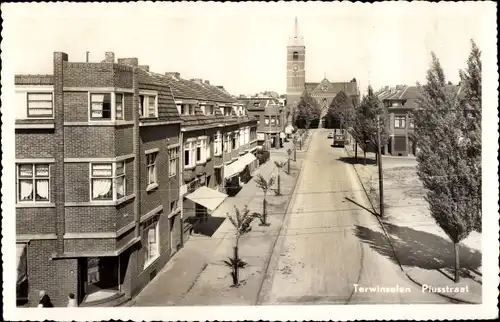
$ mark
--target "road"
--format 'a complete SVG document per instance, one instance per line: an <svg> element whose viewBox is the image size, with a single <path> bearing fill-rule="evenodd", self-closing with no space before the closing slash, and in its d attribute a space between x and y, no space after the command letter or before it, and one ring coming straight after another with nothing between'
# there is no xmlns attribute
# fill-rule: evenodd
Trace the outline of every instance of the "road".
<svg viewBox="0 0 500 322"><path fill-rule="evenodd" d="M282 229L274 250L260 294L258 304L369 304L399 304L450 303L438 295L422 293L421 289L406 277L396 262L391 260L390 247L376 218L368 211L369 205L352 165L343 161L348 156L344 149L331 147L331 139L327 139L327 130L313 130L313 138ZM361 292L361 287L379 287L378 291ZM392 292L382 288L398 287L406 292Z"/></svg>

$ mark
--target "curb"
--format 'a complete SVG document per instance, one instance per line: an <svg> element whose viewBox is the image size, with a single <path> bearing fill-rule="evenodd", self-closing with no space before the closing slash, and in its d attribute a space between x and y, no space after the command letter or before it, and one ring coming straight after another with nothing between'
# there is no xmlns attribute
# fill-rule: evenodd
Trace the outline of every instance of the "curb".
<svg viewBox="0 0 500 322"><path fill-rule="evenodd" d="M411 281L415 284L421 287L423 283L418 282L417 280L410 276L401 264L392 242L392 238L390 236L387 232L385 227L379 216L375 216L385 235L393 252L395 258L401 270L408 278ZM376 214L376 210L367 191L355 166L352 165L365 194L373 210ZM436 292L436 294L447 299L455 301L466 304L482 304L480 303L472 302L450 296L443 293ZM348 150L345 148L346 152L350 155Z"/></svg>
<svg viewBox="0 0 500 322"><path fill-rule="evenodd" d="M292 204L292 200L296 200L297 191L297 187L299 183L302 178L302 171L306 160L302 160L299 168L299 172L289 200L288 201L286 207L286 211L281 225L279 229L275 239L273 243L271 253L266 263L265 268L265 272L263 275L263 277L254 305L258 305L262 303L261 294L262 290L267 278L270 265L273 259L276 260L276 251L278 248L278 241L281 236L282 229L287 225L289 218L290 208ZM269 276L269 280L272 281L274 274L274 270ZM279 246L282 246L285 240L283 239Z"/></svg>

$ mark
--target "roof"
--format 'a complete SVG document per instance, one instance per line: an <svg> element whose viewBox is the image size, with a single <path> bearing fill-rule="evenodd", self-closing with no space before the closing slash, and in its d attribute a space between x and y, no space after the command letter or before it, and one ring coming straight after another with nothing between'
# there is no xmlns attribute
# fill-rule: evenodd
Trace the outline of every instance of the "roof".
<svg viewBox="0 0 500 322"><path fill-rule="evenodd" d="M305 86L306 90L311 93L324 93L322 92L328 93L335 94L341 91L343 91L349 96L359 95L358 91L357 82L331 82L325 77L321 82L317 83L306 83ZM327 88L326 92L322 89L325 85Z"/></svg>
<svg viewBox="0 0 500 322"><path fill-rule="evenodd" d="M412 109L417 107L417 100L420 94L419 86L398 85L392 87L386 86L380 90L376 93L379 99L383 101L389 101L393 100L404 101L403 107ZM446 88L453 92L457 92L460 96L460 87L456 85L446 85Z"/></svg>

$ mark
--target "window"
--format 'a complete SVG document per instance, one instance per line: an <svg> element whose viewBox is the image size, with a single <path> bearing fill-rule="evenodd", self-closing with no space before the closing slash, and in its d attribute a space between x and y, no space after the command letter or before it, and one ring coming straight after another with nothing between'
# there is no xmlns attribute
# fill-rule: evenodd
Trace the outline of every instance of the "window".
<svg viewBox="0 0 500 322"><path fill-rule="evenodd" d="M294 51L296 52L293 52L293 60L298 60L299 57L298 52Z"/></svg>
<svg viewBox="0 0 500 322"><path fill-rule="evenodd" d="M27 117L53 117L53 100L52 93L27 93Z"/></svg>
<svg viewBox="0 0 500 322"><path fill-rule="evenodd" d="M245 136L244 129L240 129L239 138L239 146L243 146L245 143Z"/></svg>
<svg viewBox="0 0 500 322"><path fill-rule="evenodd" d="M231 138L231 144L232 150L234 150L238 148L237 143L238 145L238 133L234 133L234 134Z"/></svg>
<svg viewBox="0 0 500 322"><path fill-rule="evenodd" d="M102 164L95 163L91 164L91 200L117 200L126 196L125 162L118 162L116 163L100 163Z"/></svg>
<svg viewBox="0 0 500 322"><path fill-rule="evenodd" d="M276 121L274 117L271 117L271 125L275 125L275 123Z"/></svg>
<svg viewBox="0 0 500 322"><path fill-rule="evenodd" d="M414 122L413 118L409 118L409 128L414 128Z"/></svg>
<svg viewBox="0 0 500 322"><path fill-rule="evenodd" d="M279 117L276 117L276 125L280 125L280 122Z"/></svg>
<svg viewBox="0 0 500 322"><path fill-rule="evenodd" d="M90 97L91 119L96 120L111 120L111 93L106 93L104 94L90 94Z"/></svg>
<svg viewBox="0 0 500 322"><path fill-rule="evenodd" d="M227 133L225 136L224 145L224 152L231 152L231 145L232 141L231 137L231 133Z"/></svg>
<svg viewBox="0 0 500 322"><path fill-rule="evenodd" d="M19 164L17 176L18 184L18 202L49 202L50 185L49 184L49 164Z"/></svg>
<svg viewBox="0 0 500 322"><path fill-rule="evenodd" d="M147 170L148 174L147 175L148 181L148 186L157 183L157 172L156 161L158 154L158 152L152 152L154 153L150 153L146 154L147 164Z"/></svg>
<svg viewBox="0 0 500 322"><path fill-rule="evenodd" d="M199 139L196 144L196 162L201 163L206 162L206 149L207 151L206 144L206 139Z"/></svg>
<svg viewBox="0 0 500 322"><path fill-rule="evenodd" d="M195 148L195 143L192 141L188 142L186 142L184 150L184 166L187 167L191 167L195 165L195 155L196 151Z"/></svg>
<svg viewBox="0 0 500 322"><path fill-rule="evenodd" d="M156 96L152 95L140 95L140 116L143 117L157 117L157 115Z"/></svg>
<svg viewBox="0 0 500 322"><path fill-rule="evenodd" d="M250 128L248 127L246 128L245 129L245 142L247 145L250 141Z"/></svg>
<svg viewBox="0 0 500 322"><path fill-rule="evenodd" d="M209 138L208 136L205 140L206 148L206 159L210 159L210 154L211 156L210 149L210 145Z"/></svg>
<svg viewBox="0 0 500 322"><path fill-rule="evenodd" d="M115 94L115 119L118 120L123 120L124 118L123 110L124 102L124 98L123 94Z"/></svg>
<svg viewBox="0 0 500 322"><path fill-rule="evenodd" d="M265 125L269 125L269 116L265 116Z"/></svg>
<svg viewBox="0 0 500 322"><path fill-rule="evenodd" d="M397 128L405 128L405 116L395 116L395 123L394 127Z"/></svg>
<svg viewBox="0 0 500 322"><path fill-rule="evenodd" d="M179 148L177 147L173 148L171 148L168 150L169 160L169 177L174 177L177 173L178 162L179 152Z"/></svg>
<svg viewBox="0 0 500 322"><path fill-rule="evenodd" d="M148 267L152 263L158 258L160 253L159 248L159 227L158 222L159 216L155 216L144 222L141 236L143 244L144 254L144 268Z"/></svg>
<svg viewBox="0 0 500 322"><path fill-rule="evenodd" d="M218 155L222 154L222 141L221 132L217 132L214 136L214 155Z"/></svg>
<svg viewBox="0 0 500 322"><path fill-rule="evenodd" d="M214 109L213 105L206 105L205 108L205 114L208 115L213 115L213 111Z"/></svg>

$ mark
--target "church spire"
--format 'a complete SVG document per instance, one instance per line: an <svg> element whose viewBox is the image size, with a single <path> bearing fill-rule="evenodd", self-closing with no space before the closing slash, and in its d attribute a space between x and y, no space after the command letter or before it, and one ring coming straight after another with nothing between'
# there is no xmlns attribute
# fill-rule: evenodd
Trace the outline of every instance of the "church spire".
<svg viewBox="0 0 500 322"><path fill-rule="evenodd" d="M295 16L294 29L293 34L289 39L289 46L304 46L303 38L300 33L299 28L298 20L297 16Z"/></svg>

